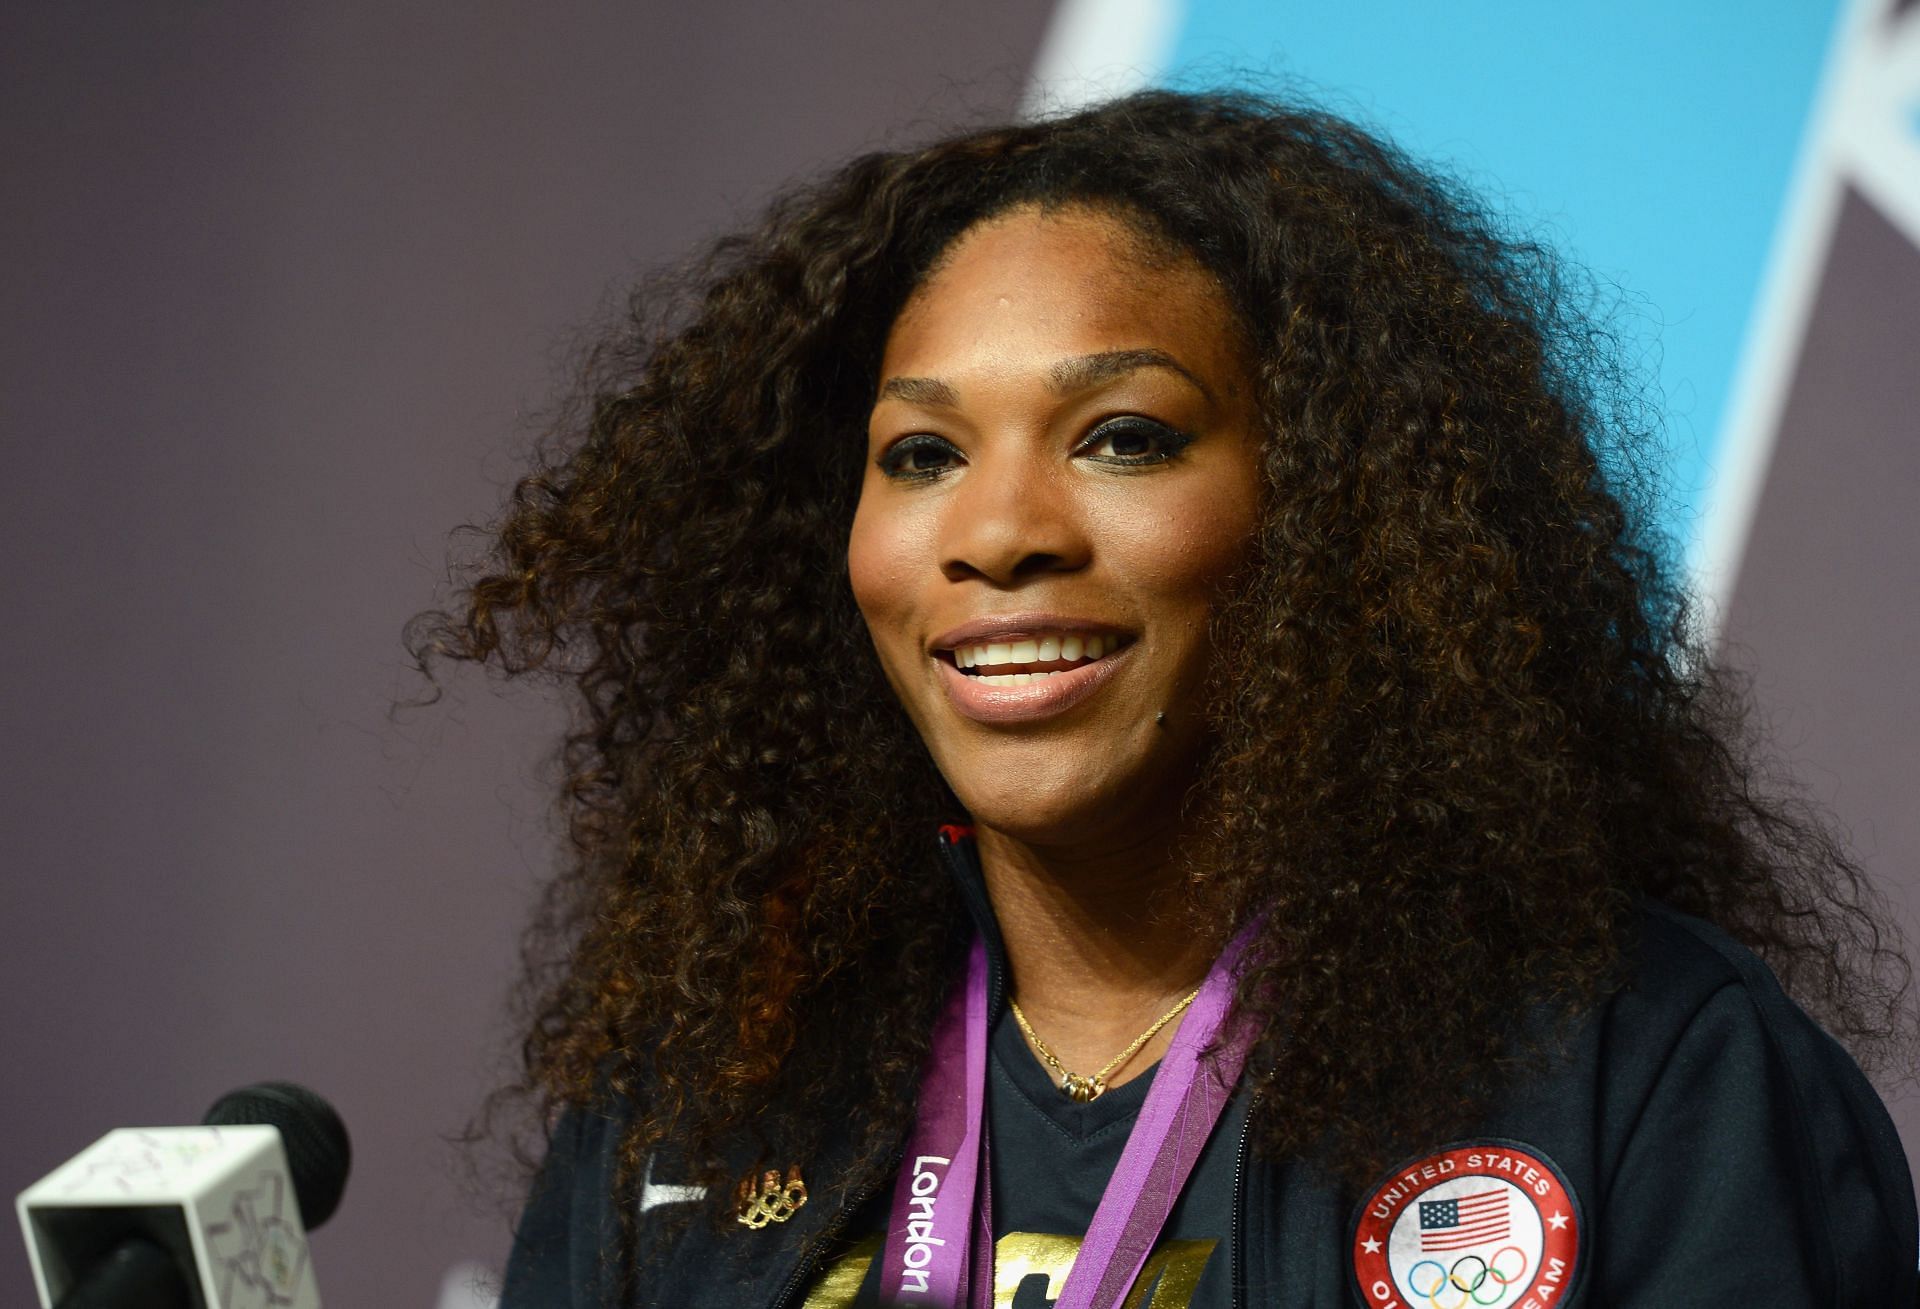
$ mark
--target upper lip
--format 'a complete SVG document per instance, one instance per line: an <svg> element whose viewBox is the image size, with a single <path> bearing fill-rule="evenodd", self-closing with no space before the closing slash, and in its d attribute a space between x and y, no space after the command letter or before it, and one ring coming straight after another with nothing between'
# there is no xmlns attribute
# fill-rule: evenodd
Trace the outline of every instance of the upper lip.
<svg viewBox="0 0 1920 1309"><path fill-rule="evenodd" d="M1045 613L1027 613L976 618L946 631L933 638L932 647L935 651L952 651L964 646L1070 634L1130 636L1126 629L1115 624L1092 619Z"/></svg>

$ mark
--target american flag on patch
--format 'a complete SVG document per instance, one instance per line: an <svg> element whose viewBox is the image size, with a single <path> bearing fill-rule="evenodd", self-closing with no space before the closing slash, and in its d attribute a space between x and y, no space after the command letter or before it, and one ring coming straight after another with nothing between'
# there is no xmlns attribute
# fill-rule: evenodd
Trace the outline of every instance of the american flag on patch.
<svg viewBox="0 0 1920 1309"><path fill-rule="evenodd" d="M1509 1234L1508 1192L1503 1188L1419 1204L1420 1248L1423 1252L1451 1251L1506 1238Z"/></svg>

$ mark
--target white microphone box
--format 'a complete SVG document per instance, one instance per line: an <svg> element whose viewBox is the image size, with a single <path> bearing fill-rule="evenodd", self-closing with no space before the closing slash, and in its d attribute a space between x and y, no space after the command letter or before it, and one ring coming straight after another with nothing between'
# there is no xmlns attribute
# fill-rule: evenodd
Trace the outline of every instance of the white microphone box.
<svg viewBox="0 0 1920 1309"><path fill-rule="evenodd" d="M163 1245L192 1273L203 1309L321 1309L306 1239L279 1131L271 1125L116 1129L20 1194L17 1203L42 1309L52 1309L82 1275L117 1242L136 1232Z"/></svg>

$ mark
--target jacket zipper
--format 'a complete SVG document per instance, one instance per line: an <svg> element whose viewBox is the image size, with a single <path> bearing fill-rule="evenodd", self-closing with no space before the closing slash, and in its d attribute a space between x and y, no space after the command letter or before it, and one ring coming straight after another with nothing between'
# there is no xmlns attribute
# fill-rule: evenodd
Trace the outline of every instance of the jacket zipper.
<svg viewBox="0 0 1920 1309"><path fill-rule="evenodd" d="M1257 1088L1250 1097L1246 1116L1242 1124L1235 1166L1229 1232L1232 1261L1232 1274L1230 1304L1236 1309L1240 1309L1247 1303L1245 1283L1246 1247L1244 1237L1245 1180L1250 1151L1251 1128L1261 1096Z"/></svg>
<svg viewBox="0 0 1920 1309"><path fill-rule="evenodd" d="M808 1243L799 1262L768 1309L787 1309L796 1295L813 1276L826 1252L839 1237L849 1219L879 1191L881 1185L876 1181L849 1198L832 1221ZM905 1151L892 1158L884 1176L896 1173Z"/></svg>

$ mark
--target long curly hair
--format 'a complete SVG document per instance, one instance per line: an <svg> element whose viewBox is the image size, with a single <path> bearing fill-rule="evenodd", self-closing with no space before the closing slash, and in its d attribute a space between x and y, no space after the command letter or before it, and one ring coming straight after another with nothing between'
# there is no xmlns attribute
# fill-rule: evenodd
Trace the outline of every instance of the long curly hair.
<svg viewBox="0 0 1920 1309"><path fill-rule="evenodd" d="M1220 614L1211 754L1188 802L1200 838L1186 854L1193 912L1220 934L1269 906L1241 1005L1259 1023L1257 1137L1266 1152L1322 1157L1355 1177L1397 1149L1462 1125L1512 1071L1516 1014L1580 1011L1616 985L1637 898L1650 896L1714 922L1765 956L1794 994L1870 1064L1905 1055L1907 966L1867 883L1825 824L1754 764L1742 700L1691 627L1668 553L1647 529L1646 449L1654 431L1581 284L1450 185L1340 118L1255 96L1153 92L1050 121L975 132L912 151L870 154L778 200L752 230L719 240L689 272L648 284L593 359L580 402L513 496L454 606L419 618L408 639L425 668L449 656L557 678L578 715L563 749L570 854L532 938L524 1084L547 1108L630 1100L626 1167L666 1140L720 1182L720 1157L743 1140L772 1160L802 1159L849 1123L873 1177L903 1133L931 1024L971 929L933 854L935 825L963 817L885 681L849 588L845 557L883 342L899 308L959 233L1014 206L1091 207L1200 262L1224 288L1251 345L1265 426L1263 519L1249 573Z"/></svg>

